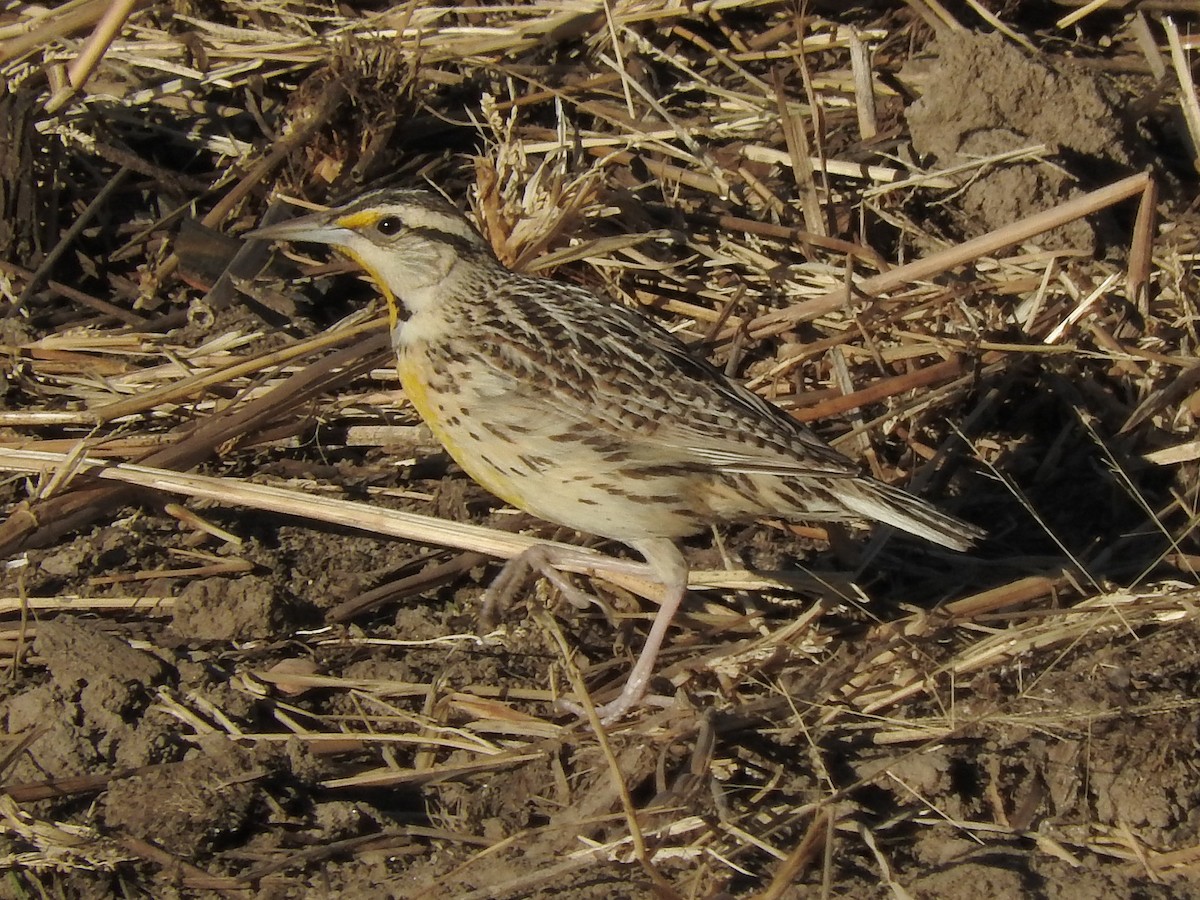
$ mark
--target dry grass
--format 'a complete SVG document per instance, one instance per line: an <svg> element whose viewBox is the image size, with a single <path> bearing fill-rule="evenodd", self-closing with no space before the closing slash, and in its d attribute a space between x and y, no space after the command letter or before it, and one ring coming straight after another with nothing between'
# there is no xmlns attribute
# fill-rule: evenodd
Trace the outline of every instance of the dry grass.
<svg viewBox="0 0 1200 900"><path fill-rule="evenodd" d="M55 12L16 6L0 23L4 132L0 288L5 304L6 402L0 412L0 469L11 474L0 541L9 564L0 640L14 681L41 665L30 644L53 614L94 614L153 649L187 582L262 568L244 546L253 510L466 554L419 554L399 586L328 604L329 622L247 655L236 642L206 651L232 660L228 689L269 706L270 729L194 695L163 690L155 704L187 742L222 733L242 744L301 745L322 764L314 790L424 790L429 819L256 861L183 859L130 834L113 842L81 822L54 822L36 800L90 795L116 773L9 787L0 824L28 885L78 867L108 872L135 859L195 890L236 891L397 847L448 847L453 864L414 866L415 896L527 896L602 869L671 897L701 895L722 885L775 898L798 878L825 892L838 877L832 846L848 847L883 892L906 896L890 857L915 831L945 829L986 847L1006 840L1061 860L1131 860L1153 881L1193 871L1195 856L1104 825L1043 829L1002 796L988 821L955 818L897 775L897 765L939 747L1017 730L1059 737L1116 714L1152 720L1170 707L1065 710L1038 694L1038 684L1097 646L1197 625L1195 219L1164 169L1097 180L1064 201L969 238L951 211L973 183L1010 164L1057 171L1068 163L1042 143L955 163L921 165L909 146L896 73L931 33L962 26L937 3L800 18L779 2L533 4L479 9L403 5L380 13L266 2L206 11L83 0ZM366 613L401 595L478 583L482 558L512 556L536 538L438 514L416 465L434 454L397 386L371 293L335 262L267 259L268 248L237 235L286 214L285 196L327 201L377 179L434 184L467 205L506 264L580 282L642 307L886 481L907 484L991 529L994 540L972 559L898 548L886 534L859 548L823 530L766 523L728 547L734 560L696 568L692 606L680 619L662 673L680 692L676 705L643 711L605 734L553 713L545 702L619 682L627 663L588 645L589 666L551 616L490 639L518 648L529 632L561 653L540 685L343 676L327 663L417 647L464 654L485 645L472 633L409 641ZM45 579L42 559L136 508L156 522L175 559ZM564 817L493 832L467 814L459 792L525 770L587 836L563 842ZM1153 73L1156 61L1187 73L1181 32L1136 12L1105 57ZM1121 242L1098 255L1042 241L1047 232L1098 214L1116 223ZM405 447L391 481L365 487L338 478L392 459ZM622 610L656 589L633 581L602 590ZM883 815L862 805L868 785L905 798ZM804 569L794 536L837 550ZM1195 135L1192 89L1183 119ZM13 734L9 762L28 747ZM1054 32L1034 42L1052 55Z"/></svg>

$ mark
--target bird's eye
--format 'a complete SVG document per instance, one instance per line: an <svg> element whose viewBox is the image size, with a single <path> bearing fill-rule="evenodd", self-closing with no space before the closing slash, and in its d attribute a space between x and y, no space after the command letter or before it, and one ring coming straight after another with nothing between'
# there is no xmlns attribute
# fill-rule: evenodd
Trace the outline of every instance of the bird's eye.
<svg viewBox="0 0 1200 900"><path fill-rule="evenodd" d="M381 235L392 236L396 234L402 229L403 225L402 220L396 216L383 216L376 224L376 228Z"/></svg>

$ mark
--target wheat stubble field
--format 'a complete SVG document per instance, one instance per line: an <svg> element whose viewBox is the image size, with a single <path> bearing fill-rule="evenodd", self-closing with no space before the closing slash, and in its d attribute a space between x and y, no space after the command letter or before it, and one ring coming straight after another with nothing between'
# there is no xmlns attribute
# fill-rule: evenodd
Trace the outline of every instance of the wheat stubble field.
<svg viewBox="0 0 1200 900"><path fill-rule="evenodd" d="M1200 896L1197 525L1197 169L1200 116L1191 70L1197 20L1184 4L975 3L575 2L497 5L73 2L53 10L16 3L0 10L0 287L4 373L0 439L2 495L0 895L16 897L636 897L1155 898ZM509 510L464 476L419 423L393 372L382 301L349 263L310 247L275 248L242 235L305 204L339 201L378 184L435 185L472 216L506 265L583 285L649 312L702 355L803 421L876 478L908 488L990 533L965 556L887 532L754 521L687 542L694 586L669 638L654 687L671 705L643 708L599 735L553 701L622 683L655 609L653 588L575 577L602 605L578 611L546 583L531 583L490 633L479 633L478 599L502 560L538 537L624 552Z"/></svg>

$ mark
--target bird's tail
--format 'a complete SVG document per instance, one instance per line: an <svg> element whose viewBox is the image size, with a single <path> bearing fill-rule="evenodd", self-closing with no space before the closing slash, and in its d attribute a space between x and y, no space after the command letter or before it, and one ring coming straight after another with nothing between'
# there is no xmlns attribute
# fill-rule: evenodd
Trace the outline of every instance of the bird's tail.
<svg viewBox="0 0 1200 900"><path fill-rule="evenodd" d="M948 548L964 551L986 536L986 531L949 515L920 499L900 489L872 480L855 480L853 489L838 492L839 498L847 508L867 519L881 522Z"/></svg>

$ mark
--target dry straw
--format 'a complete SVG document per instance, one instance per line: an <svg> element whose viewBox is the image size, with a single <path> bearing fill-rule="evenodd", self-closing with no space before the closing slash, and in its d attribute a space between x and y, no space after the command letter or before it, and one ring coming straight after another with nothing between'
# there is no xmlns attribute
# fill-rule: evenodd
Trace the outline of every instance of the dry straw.
<svg viewBox="0 0 1200 900"><path fill-rule="evenodd" d="M1197 624L1192 424L1200 409L1187 235L1157 244L1155 179L1133 173L966 240L928 210L1000 166L1056 167L1055 149L1042 143L947 165L918 165L906 150L893 76L914 34L963 30L954 12L926 0L869 28L795 14L791 5L769 2L546 3L470 8L407 3L364 15L347 5L253 2L217 22L146 3L73 0L54 11L19 6L0 25L0 65L10 89L29 101L27 145L53 146L106 176L74 188L68 220L30 222L42 258L0 260L0 288L11 312L3 340L12 390L0 417L0 470L11 475L0 544L10 562L1 639L14 679L42 662L29 648L49 616L87 613L155 649L189 581L251 569L246 523L262 512L295 527L353 529L410 558L395 584L342 600L326 627L287 636L287 643L206 647L237 670L227 687L271 710L253 726L194 692L163 689L153 706L187 743L222 733L244 745L290 745L322 759L322 790L423 789L432 820L213 873L132 836L115 843L25 809L32 800L92 795L125 771L5 787L0 822L29 849L9 866L107 869L137 857L191 889L236 892L341 856L438 845L456 856L409 896L517 896L632 862L662 896L700 896L739 879L782 897L797 878L833 879L835 843L898 897L906 890L889 856L906 828L946 829L980 843L1016 839L1075 865L1083 853L1134 861L1151 875L1195 868L1195 850L1155 851L1127 832L952 818L892 770L909 757L1016 728L1047 734L1082 733L1114 709L1061 709L1035 691L1093 647ZM354 277L319 259L267 264L268 248L236 239L250 225L287 214L272 192L321 198L383 174L436 183L467 203L499 255L510 265L579 281L641 307L884 478L937 493L955 483L967 514L1007 509L996 549L964 561L890 553L882 536L861 555L825 529L756 525L769 565L698 568L661 674L680 696L605 732L552 713L553 699L603 692L624 670L606 624L601 642L537 616L484 637L451 629L429 642L364 631L364 612L442 585L473 588L486 558L510 556L542 538L432 514L431 488L406 474L438 452L417 427L392 372L383 321L369 309L317 330L307 300L332 276L345 288ZM1111 473L1114 498L1145 510L1143 531L1162 538L1148 554L1140 534L1064 535L1018 484L1087 475L1068 448L1080 434ZM82 572L70 591L29 596L42 560L133 508L173 532L171 565ZM321 665L375 652L521 655L533 632L561 677L523 684L353 677ZM564 844L560 819L495 838L452 816L456 785L478 786L524 772L590 836ZM1129 243L1101 260L1042 242L1057 226L1115 213L1131 222ZM642 621L656 586L633 577L597 589L616 624ZM1197 147L1200 121L1179 29L1165 20L1166 48L1153 48L1185 85L1184 119ZM840 571L799 571L796 537L834 541ZM391 479L351 500L330 457L358 474L387 458ZM1144 462L1181 471L1174 490L1148 497L1126 470ZM871 828L855 792L870 783L905 799ZM1051 389L1070 407L1052 427L1010 411L1024 402L1043 410ZM261 464L299 457L317 474L243 477ZM887 606L871 602L872 575L886 559L898 579ZM835 784L826 767L828 747L842 747L855 773ZM1053 431L1032 465L1020 453L1034 424ZM30 183L29 217L52 206L46 186ZM989 686L1019 683L1020 703L987 700ZM488 863L503 856L524 866L492 884ZM100 228L114 232L106 258L86 258ZM194 154L186 172L150 142ZM1168 710L1152 704L1120 715L1152 717ZM1048 535L1039 552L1015 530ZM762 550L741 532L735 555ZM1090 3L1062 24L1098 15Z"/></svg>

